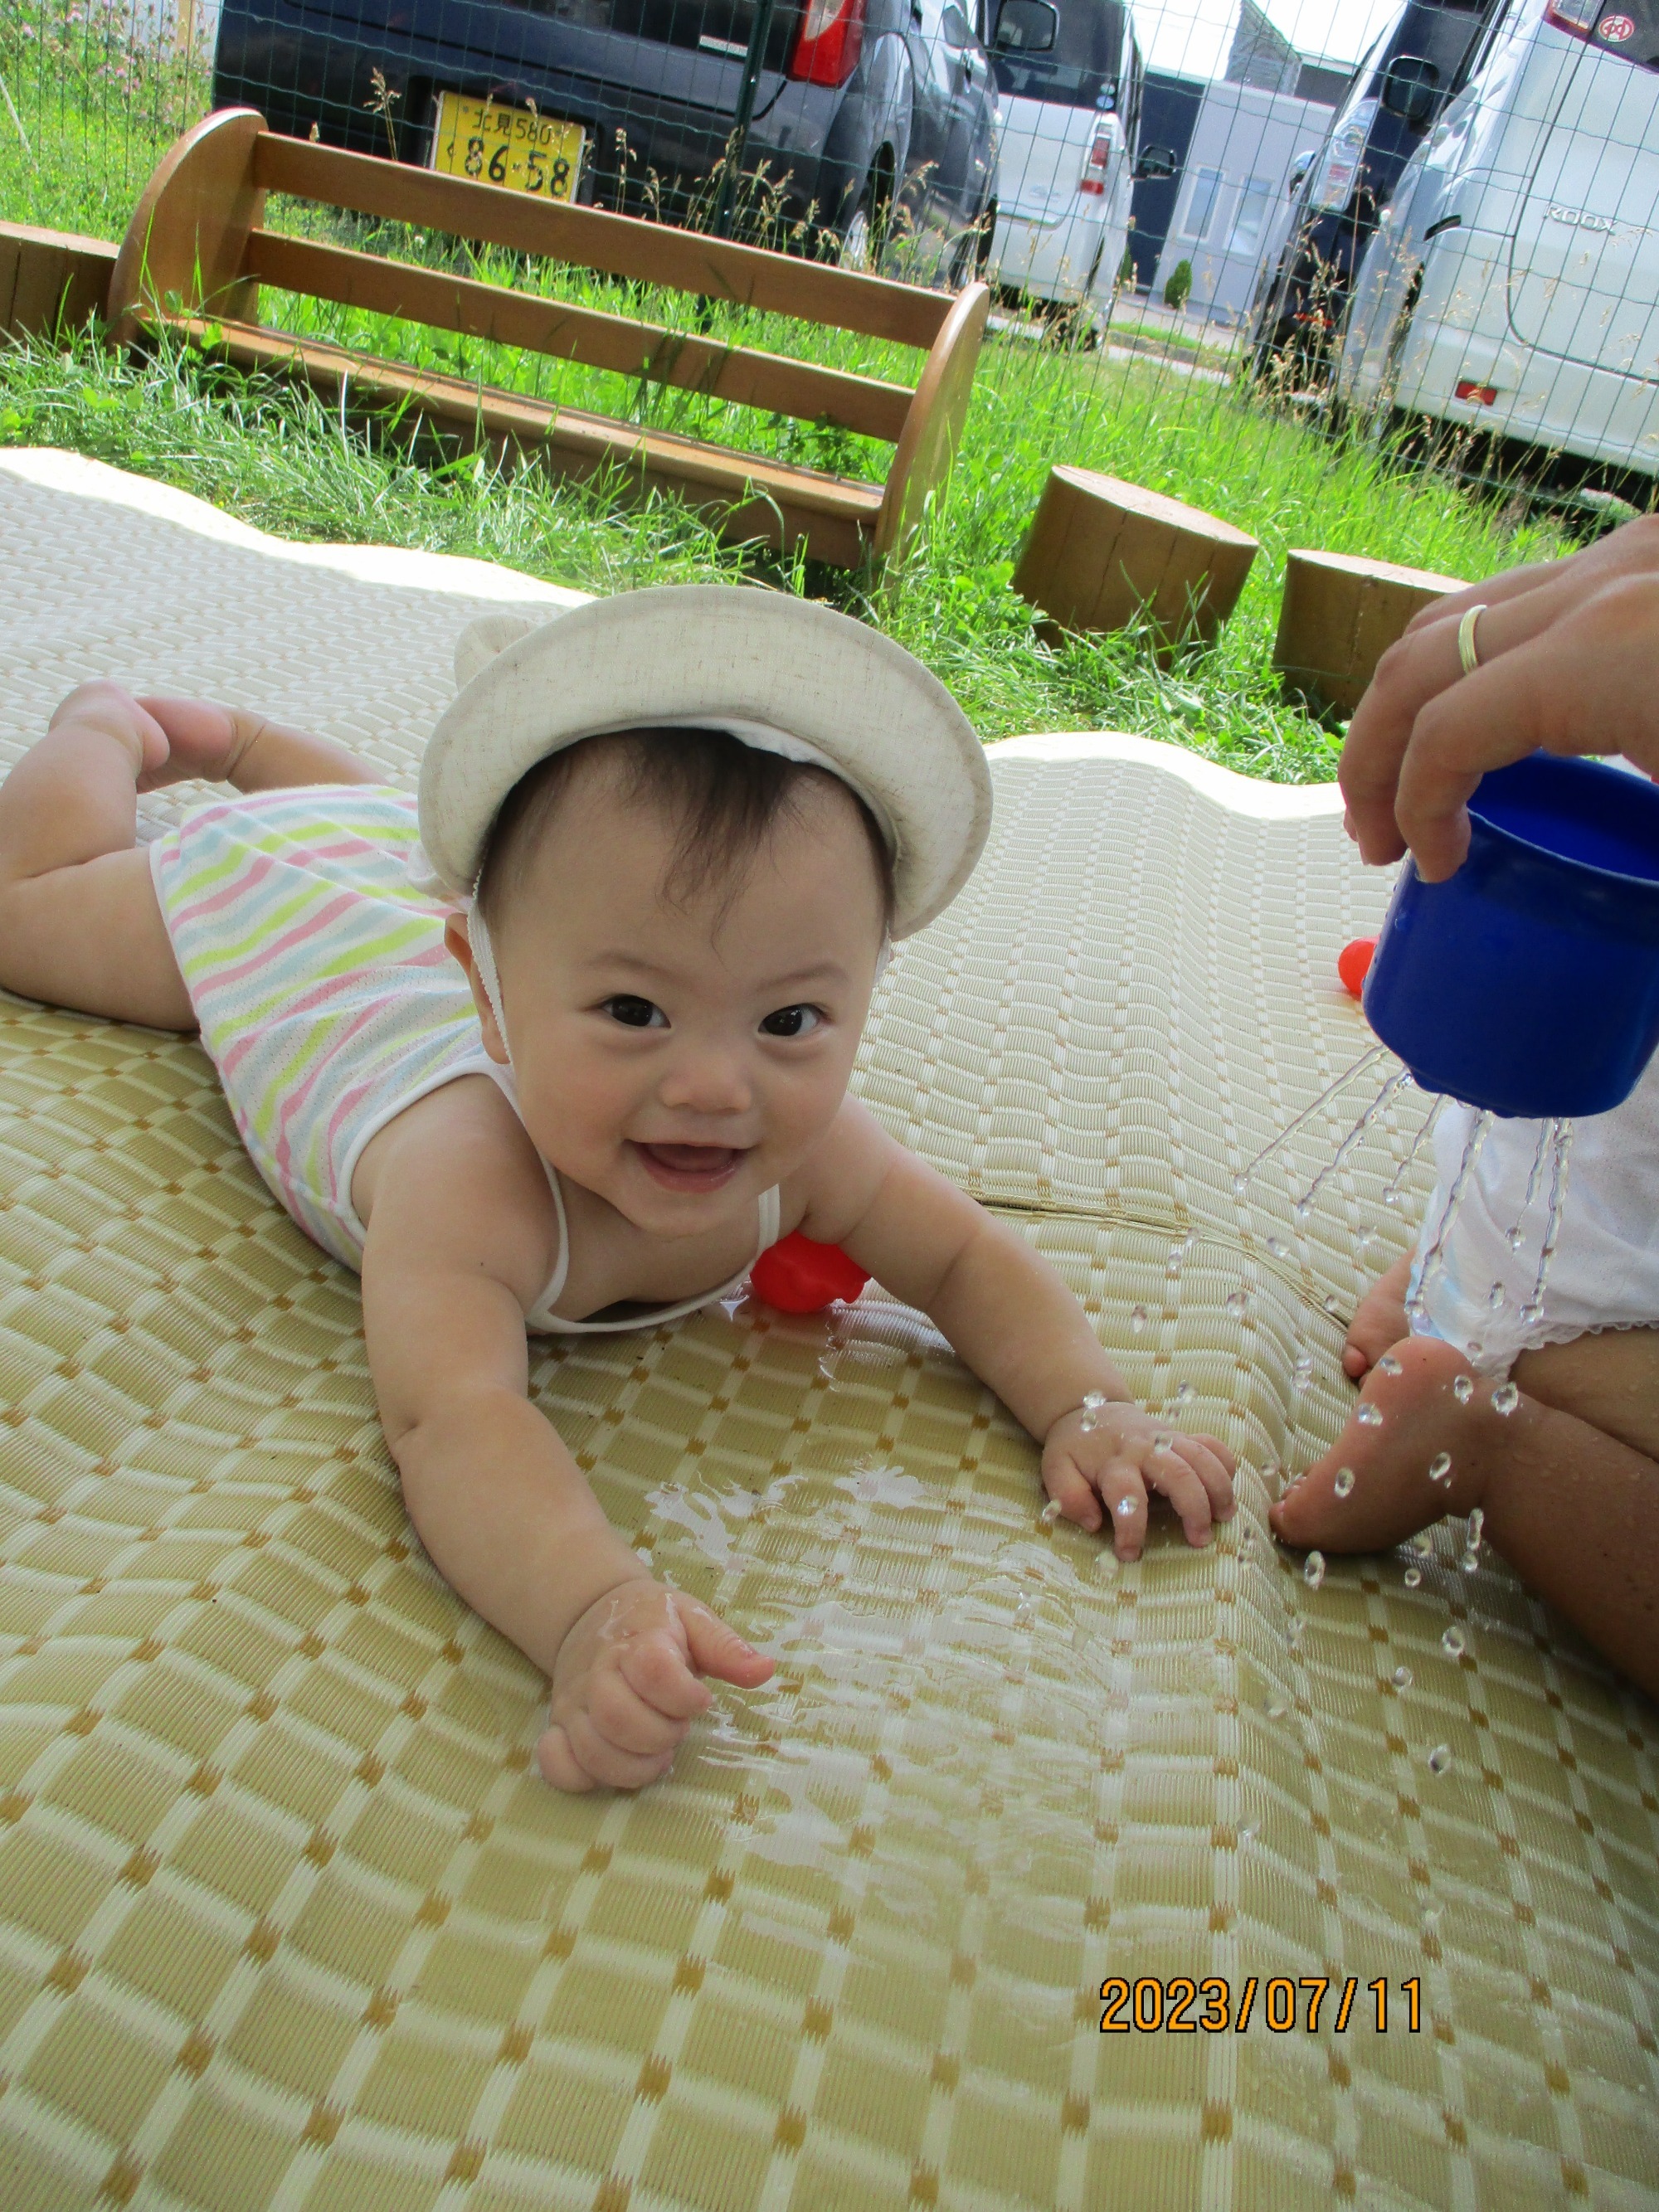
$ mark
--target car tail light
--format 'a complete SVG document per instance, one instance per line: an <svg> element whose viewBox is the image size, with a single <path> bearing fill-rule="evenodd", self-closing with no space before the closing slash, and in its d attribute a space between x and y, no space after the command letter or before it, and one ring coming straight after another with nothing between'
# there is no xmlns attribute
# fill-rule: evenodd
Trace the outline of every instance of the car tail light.
<svg viewBox="0 0 1659 2212"><path fill-rule="evenodd" d="M1103 196L1106 190L1106 179L1112 152L1110 135L1103 131L1093 138L1078 187L1082 193Z"/></svg>
<svg viewBox="0 0 1659 2212"><path fill-rule="evenodd" d="M1628 43L1637 37L1638 26L1635 16L1630 10L1629 0L1547 0L1543 21L1576 38L1597 40L1598 49L1636 62L1648 58L1643 46L1627 52Z"/></svg>
<svg viewBox="0 0 1659 2212"><path fill-rule="evenodd" d="M1322 211L1340 212L1347 207L1358 181L1370 133L1378 112L1378 100L1369 98L1358 103L1346 120L1333 132L1323 150L1310 195L1310 206Z"/></svg>
<svg viewBox="0 0 1659 2212"><path fill-rule="evenodd" d="M787 65L787 75L791 79L836 88L848 82L860 57L865 14L865 0L809 0Z"/></svg>
<svg viewBox="0 0 1659 2212"><path fill-rule="evenodd" d="M1493 386L1468 380L1459 380L1455 387L1455 399L1489 406L1495 404L1498 396L1498 388Z"/></svg>

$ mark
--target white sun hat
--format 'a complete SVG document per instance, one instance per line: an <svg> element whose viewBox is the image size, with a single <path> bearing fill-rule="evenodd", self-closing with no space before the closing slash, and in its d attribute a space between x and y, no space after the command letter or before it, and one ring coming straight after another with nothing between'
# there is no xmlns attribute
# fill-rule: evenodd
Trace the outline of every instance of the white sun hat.
<svg viewBox="0 0 1659 2212"><path fill-rule="evenodd" d="M636 727L672 726L726 729L747 744L830 769L866 801L895 856L895 939L915 932L941 912L966 881L989 834L993 788L980 739L944 684L901 647L870 626L817 604L759 588L719 586L659 586L593 600L545 621L507 611L483 617L462 634L455 652L459 694L439 721L423 757L419 787L420 843L434 881L462 898L473 892L492 823L514 784L544 757L586 738Z"/></svg>

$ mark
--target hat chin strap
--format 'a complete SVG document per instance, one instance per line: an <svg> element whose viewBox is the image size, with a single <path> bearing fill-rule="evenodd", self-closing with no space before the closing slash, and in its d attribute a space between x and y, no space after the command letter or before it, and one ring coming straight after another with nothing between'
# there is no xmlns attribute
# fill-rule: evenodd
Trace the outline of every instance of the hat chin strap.
<svg viewBox="0 0 1659 2212"><path fill-rule="evenodd" d="M491 939L482 912L475 899L466 902L467 933L475 970L482 984L507 1058L509 1071L512 1064L499 977Z"/></svg>

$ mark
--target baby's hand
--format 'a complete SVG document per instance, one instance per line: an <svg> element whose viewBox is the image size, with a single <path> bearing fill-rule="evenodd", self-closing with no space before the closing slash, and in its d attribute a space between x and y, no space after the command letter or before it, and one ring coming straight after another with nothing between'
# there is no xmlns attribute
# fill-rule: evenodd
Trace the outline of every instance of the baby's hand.
<svg viewBox="0 0 1659 2212"><path fill-rule="evenodd" d="M1149 1489L1164 1494L1179 1515L1188 1542L1198 1547L1208 1544L1213 1522L1231 1518L1234 1510L1232 1480L1236 1461L1220 1440L1208 1435L1187 1435L1127 1401L1108 1401L1091 1410L1079 1407L1054 1422L1045 1442L1042 1466L1043 1486L1066 1516L1091 1533L1109 1522L1116 1556L1125 1561L1139 1558L1145 1540Z"/></svg>
<svg viewBox="0 0 1659 2212"><path fill-rule="evenodd" d="M564 1638L554 1667L548 1725L538 1746L542 1774L555 1788L578 1793L599 1786L636 1790L665 1773L692 1719L709 1707L711 1694L698 1676L707 1674L746 1687L756 1687L771 1674L774 1662L750 1647L707 1606L642 1576L607 1591L577 1620Z"/></svg>

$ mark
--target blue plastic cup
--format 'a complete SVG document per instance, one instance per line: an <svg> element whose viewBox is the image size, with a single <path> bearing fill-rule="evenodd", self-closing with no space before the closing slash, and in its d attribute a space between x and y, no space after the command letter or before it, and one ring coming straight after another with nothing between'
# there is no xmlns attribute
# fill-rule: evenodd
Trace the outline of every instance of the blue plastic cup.
<svg viewBox="0 0 1659 2212"><path fill-rule="evenodd" d="M1466 862L1444 883L1424 883L1409 856L1396 885L1364 987L1364 1008L1378 1038L1403 1060L1419 1086L1507 1117L1586 1116L1610 1110L1629 1096L1659 1043L1659 787L1621 769L1539 752L1484 777L1469 802L1471 842Z"/></svg>

